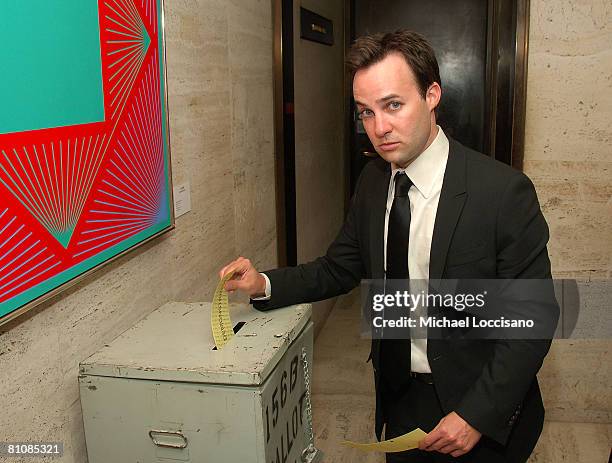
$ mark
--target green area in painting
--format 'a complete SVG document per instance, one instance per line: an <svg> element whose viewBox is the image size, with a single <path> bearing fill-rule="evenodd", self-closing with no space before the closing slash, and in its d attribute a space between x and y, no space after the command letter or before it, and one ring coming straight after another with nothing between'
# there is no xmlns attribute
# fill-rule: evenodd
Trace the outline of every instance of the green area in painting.
<svg viewBox="0 0 612 463"><path fill-rule="evenodd" d="M2 46L0 53L0 99L2 106L0 113L0 134L104 121L104 104L98 11L98 2L91 0L63 0L59 1L43 0L0 0L0 42Z"/></svg>
<svg viewBox="0 0 612 463"><path fill-rule="evenodd" d="M64 248L67 248L71 239L75 227L69 227L71 228L61 231L50 231L52 234L60 243Z"/></svg>

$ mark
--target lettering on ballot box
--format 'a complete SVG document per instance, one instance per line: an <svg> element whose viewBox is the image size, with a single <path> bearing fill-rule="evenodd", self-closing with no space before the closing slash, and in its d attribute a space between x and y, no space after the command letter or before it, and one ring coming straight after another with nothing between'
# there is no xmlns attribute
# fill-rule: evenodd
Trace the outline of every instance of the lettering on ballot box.
<svg viewBox="0 0 612 463"><path fill-rule="evenodd" d="M80 364L79 381L89 463L153 462L178 461L216 463L300 463L303 450L307 447L307 404L302 349L306 350L309 367L312 362L313 330L310 304L304 304L262 313L247 305L230 305L232 320L240 330L221 350L215 350L210 325L210 303L172 303L161 307Z"/></svg>
<svg viewBox="0 0 612 463"><path fill-rule="evenodd" d="M299 353L294 346L284 360L284 365L279 365L264 388L264 425L265 429L267 462L274 463L301 462L301 454L307 443L304 438L307 418L304 414L306 410L306 389L304 383L303 369Z"/></svg>

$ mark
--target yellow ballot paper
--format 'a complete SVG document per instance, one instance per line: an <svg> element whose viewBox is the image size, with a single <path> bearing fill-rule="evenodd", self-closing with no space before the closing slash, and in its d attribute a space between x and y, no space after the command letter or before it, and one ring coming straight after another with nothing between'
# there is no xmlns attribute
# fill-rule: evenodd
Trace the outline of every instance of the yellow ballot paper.
<svg viewBox="0 0 612 463"><path fill-rule="evenodd" d="M350 441L343 441L342 444L348 446L364 451L395 452L410 450L417 448L419 443L427 434L419 428L403 435L384 441L372 443L358 443Z"/></svg>
<svg viewBox="0 0 612 463"><path fill-rule="evenodd" d="M216 287L212 303L211 312L211 326L215 343L217 349L221 349L234 335L232 322L229 314L228 303L228 294L224 287L225 283L232 277L234 272L230 272L223 277Z"/></svg>

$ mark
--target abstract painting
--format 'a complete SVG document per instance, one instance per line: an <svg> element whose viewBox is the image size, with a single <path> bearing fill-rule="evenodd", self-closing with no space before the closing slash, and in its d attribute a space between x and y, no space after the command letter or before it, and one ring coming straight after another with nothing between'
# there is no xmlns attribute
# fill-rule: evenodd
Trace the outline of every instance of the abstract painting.
<svg viewBox="0 0 612 463"><path fill-rule="evenodd" d="M6 322L104 263L173 227L163 31L163 8L160 0L8 0L0 2L0 42L4 51L0 56L0 244L0 323Z"/></svg>

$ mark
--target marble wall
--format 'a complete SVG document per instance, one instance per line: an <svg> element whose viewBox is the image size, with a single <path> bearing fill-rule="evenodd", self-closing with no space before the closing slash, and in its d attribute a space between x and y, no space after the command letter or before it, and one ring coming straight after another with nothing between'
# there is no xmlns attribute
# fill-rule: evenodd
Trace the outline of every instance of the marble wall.
<svg viewBox="0 0 612 463"><path fill-rule="evenodd" d="M344 13L342 0L305 0L294 2L295 102L296 186L296 195L298 263L306 262L324 254L328 246L339 231L344 219L345 164L344 149L344 34L343 27ZM329 46L300 39L300 5L333 21L334 35L334 46ZM315 303L312 313L317 334L334 303L333 299Z"/></svg>
<svg viewBox="0 0 612 463"><path fill-rule="evenodd" d="M601 0L531 0L526 127L525 171L533 180L551 232L549 248L554 276L558 278L575 278L588 281L610 279L612 273L612 147L612 3ZM548 430L558 430L544 435L533 461L557 461L553 447L562 440L568 456L578 437L562 438L559 430L571 431L573 427L554 425L555 421L580 423L580 435L593 439L609 435L612 421L612 370L610 366L611 343L609 339L601 340L576 339L555 341L539 375L547 410ZM609 294L603 294L591 309L609 311ZM578 461L599 461L586 458L586 452ZM588 446L582 445L580 453L589 451ZM588 289L586 282L580 286Z"/></svg>
<svg viewBox="0 0 612 463"><path fill-rule="evenodd" d="M612 247L609 240L612 234L612 63L612 3L601 0L590 0L578 2L571 0L531 0L526 126L525 171L535 183L543 210L551 229L550 253L555 276L588 279L609 279L612 275Z"/></svg>
<svg viewBox="0 0 612 463"><path fill-rule="evenodd" d="M79 362L168 300L210 300L218 279L217 270L239 254L250 257L259 268L276 266L276 238L274 186L272 46L272 8L270 0L165 0L171 147L174 183L191 182L192 211L177 219L176 230L107 266L75 287L0 329L0 441L62 441L65 447L65 456L58 461L69 463L87 461L77 379Z"/></svg>

